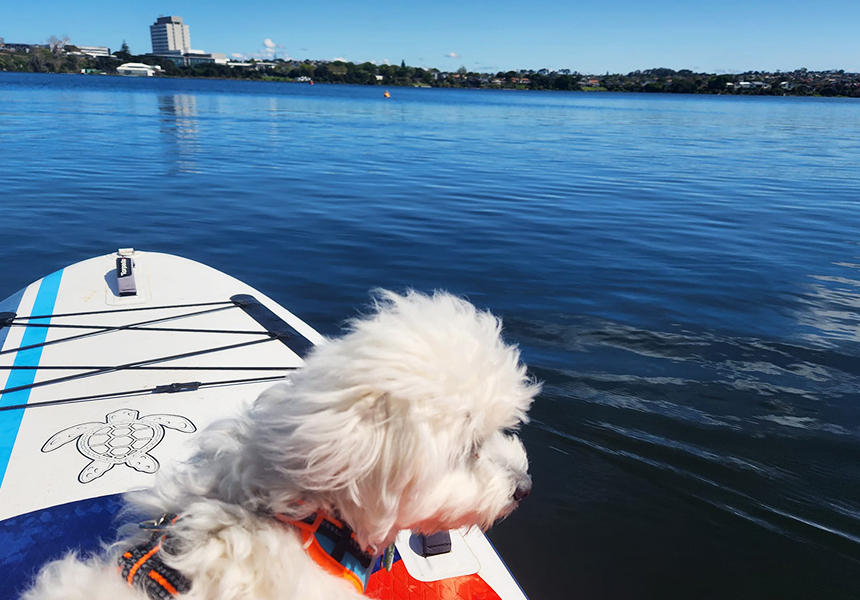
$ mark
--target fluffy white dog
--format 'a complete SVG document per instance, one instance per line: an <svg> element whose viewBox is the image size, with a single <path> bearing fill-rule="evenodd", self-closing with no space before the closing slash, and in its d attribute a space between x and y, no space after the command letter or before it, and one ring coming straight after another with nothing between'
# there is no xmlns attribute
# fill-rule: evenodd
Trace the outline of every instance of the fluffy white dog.
<svg viewBox="0 0 860 600"><path fill-rule="evenodd" d="M333 575L312 558L302 520L322 513L351 528L353 545L379 555L403 528L426 533L477 525L484 529L511 512L531 488L526 453L515 433L540 387L528 378L517 349L502 342L499 319L448 293L402 295L380 292L372 314L352 321L346 335L316 347L290 382L269 388L240 416L215 424L197 437L198 449L192 460L159 478L154 489L129 498L136 508L155 518L168 513L180 515L164 532L158 557L191 585L179 590L180 598L214 600L326 600L364 597L346 578ZM149 538L144 531L118 542L103 556L82 560L73 554L44 567L24 600L145 600L147 594L118 573L117 561L128 548Z"/></svg>

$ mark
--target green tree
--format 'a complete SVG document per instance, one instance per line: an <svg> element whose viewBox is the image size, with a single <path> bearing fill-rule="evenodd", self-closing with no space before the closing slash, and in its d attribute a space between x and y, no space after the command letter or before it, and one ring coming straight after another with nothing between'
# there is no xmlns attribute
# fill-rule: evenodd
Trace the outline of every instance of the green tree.
<svg viewBox="0 0 860 600"><path fill-rule="evenodd" d="M331 72L326 64L319 64L314 70L314 79L323 82L327 82L330 80Z"/></svg>
<svg viewBox="0 0 860 600"><path fill-rule="evenodd" d="M125 40L123 40L121 48L113 53L116 57L123 61L127 62L132 59L132 55L130 52L129 47Z"/></svg>
<svg viewBox="0 0 860 600"><path fill-rule="evenodd" d="M667 90L673 93L694 93L697 88L693 80L688 77L679 77L675 76Z"/></svg>
<svg viewBox="0 0 860 600"><path fill-rule="evenodd" d="M46 67L45 59L42 53L39 49L34 49L30 57L29 65L31 72L44 72L47 70Z"/></svg>
<svg viewBox="0 0 860 600"><path fill-rule="evenodd" d="M732 76L728 75L719 75L715 76L712 76L707 79L706 88L711 93L726 91L728 88L726 84L732 81Z"/></svg>
<svg viewBox="0 0 860 600"><path fill-rule="evenodd" d="M580 88L577 77L569 75L560 75L554 79L552 85L553 89L560 90L580 90Z"/></svg>
<svg viewBox="0 0 860 600"><path fill-rule="evenodd" d="M366 62L356 65L348 62L347 66L349 70L348 76L348 82L367 85L373 85L377 84L376 78L377 66L370 62Z"/></svg>
<svg viewBox="0 0 860 600"><path fill-rule="evenodd" d="M72 73L77 73L81 71L82 65L81 57L74 55L66 55L62 68L63 72Z"/></svg>
<svg viewBox="0 0 860 600"><path fill-rule="evenodd" d="M299 68L302 76L308 77L312 79L315 77L315 73L316 69L312 63L306 61L301 64Z"/></svg>

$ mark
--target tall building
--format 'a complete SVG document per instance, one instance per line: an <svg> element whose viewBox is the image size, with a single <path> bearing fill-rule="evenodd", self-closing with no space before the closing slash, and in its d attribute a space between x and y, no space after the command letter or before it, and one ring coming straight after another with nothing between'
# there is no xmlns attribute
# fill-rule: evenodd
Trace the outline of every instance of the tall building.
<svg viewBox="0 0 860 600"><path fill-rule="evenodd" d="M158 17L155 23L150 26L152 49L152 54L181 53L187 53L191 51L190 44L189 27L183 23L181 17L173 16L168 16L164 17Z"/></svg>

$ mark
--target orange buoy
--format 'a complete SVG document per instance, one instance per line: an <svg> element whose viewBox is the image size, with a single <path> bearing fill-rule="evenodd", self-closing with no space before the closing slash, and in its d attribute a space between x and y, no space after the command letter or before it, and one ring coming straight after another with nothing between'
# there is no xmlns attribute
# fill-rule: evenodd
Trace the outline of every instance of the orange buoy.
<svg viewBox="0 0 860 600"><path fill-rule="evenodd" d="M390 93L386 90L384 93L384 97L386 98L390 98Z"/></svg>

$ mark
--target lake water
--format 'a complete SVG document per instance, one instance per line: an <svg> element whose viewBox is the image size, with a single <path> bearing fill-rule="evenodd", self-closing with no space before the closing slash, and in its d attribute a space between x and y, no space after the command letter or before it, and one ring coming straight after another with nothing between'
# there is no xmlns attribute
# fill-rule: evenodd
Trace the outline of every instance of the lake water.
<svg viewBox="0 0 860 600"><path fill-rule="evenodd" d="M450 289L503 316L508 339L519 344L532 372L546 384L524 431L536 488L519 510L489 534L531 598L858 598L860 589L860 101L847 99L773 98L392 88L389 101L374 87L0 73L0 298L63 265L126 246L185 255L235 275L276 299L328 335L366 303L372 287Z"/></svg>

